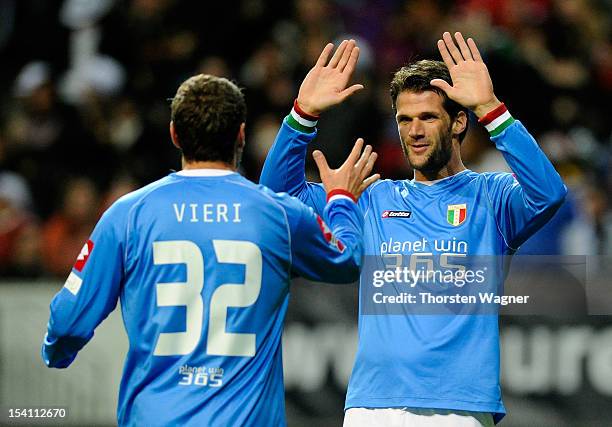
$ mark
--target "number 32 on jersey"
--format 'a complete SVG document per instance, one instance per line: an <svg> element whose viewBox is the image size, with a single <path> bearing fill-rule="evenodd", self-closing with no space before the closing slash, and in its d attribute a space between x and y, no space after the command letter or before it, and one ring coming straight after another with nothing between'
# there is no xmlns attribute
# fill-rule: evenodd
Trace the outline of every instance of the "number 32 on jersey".
<svg viewBox="0 0 612 427"><path fill-rule="evenodd" d="M252 305L257 301L261 288L262 266L262 256L259 247L250 241L213 240L214 251L218 262L245 265L245 279L243 283L226 283L217 287L212 295L209 306L209 321L206 353L212 355L254 357L256 350L256 335L251 333L236 333L226 332L227 307L245 308ZM186 328L185 332L161 333L154 351L155 356L186 355L194 351L201 337L205 302L202 295L205 277L203 253L194 242L185 240L159 241L153 243L153 259L155 265L186 264L186 282L159 283L156 285L157 305L161 307L180 306L186 307Z"/></svg>

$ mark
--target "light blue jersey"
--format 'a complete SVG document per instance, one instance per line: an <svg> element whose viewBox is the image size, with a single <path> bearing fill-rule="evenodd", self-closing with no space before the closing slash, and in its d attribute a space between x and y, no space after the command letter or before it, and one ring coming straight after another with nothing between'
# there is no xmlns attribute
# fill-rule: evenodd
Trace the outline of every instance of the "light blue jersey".
<svg viewBox="0 0 612 427"><path fill-rule="evenodd" d="M449 252L462 256L509 255L550 218L564 199L566 189L559 175L521 123L513 120L500 134L491 138L515 173L477 173L467 170L428 185L414 180L380 181L368 188L358 202L364 219L365 254L374 256L405 255L429 253L436 257ZM393 315L377 314L363 303L372 295L366 295L366 285L362 281L360 288L359 345L348 388L345 409L356 407L383 408L400 407L449 409L492 413L497 423L505 414L499 381L500 373L498 315L455 315L441 314L419 315ZM277 191L287 191L320 212L324 209L325 193L321 185L305 182L305 158L308 144L317 134L295 126L289 118L283 124L264 166L260 182ZM501 260L487 276L501 285L505 272Z"/></svg>
<svg viewBox="0 0 612 427"><path fill-rule="evenodd" d="M347 197L336 196L321 213L326 222L292 196L276 194L229 171L196 170L175 173L119 199L102 217L82 251L66 283L51 303L51 313L41 355L49 367L65 368L71 363L80 349L92 338L94 329L115 307L119 298L130 345L119 393L118 422L120 426L281 426L286 424L281 353L281 333L288 302L290 278L296 274L317 281L343 283L357 281L363 253L361 237L363 221L356 204Z"/></svg>

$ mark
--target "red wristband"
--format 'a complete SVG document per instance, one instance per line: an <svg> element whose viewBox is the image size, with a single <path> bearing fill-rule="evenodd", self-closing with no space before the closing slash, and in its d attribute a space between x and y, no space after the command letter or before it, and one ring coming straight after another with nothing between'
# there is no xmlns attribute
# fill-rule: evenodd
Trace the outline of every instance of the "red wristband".
<svg viewBox="0 0 612 427"><path fill-rule="evenodd" d="M334 189L327 193L327 202L329 202L332 197L338 195L349 197L353 202L357 203L357 200L353 194L346 190L342 189Z"/></svg>
<svg viewBox="0 0 612 427"><path fill-rule="evenodd" d="M313 115L306 112L302 110L297 101L295 98L293 107L296 113L303 118L312 121L317 121L321 117L318 115Z"/></svg>
<svg viewBox="0 0 612 427"><path fill-rule="evenodd" d="M479 119L479 123L485 126L492 122L494 120L498 117L505 113L507 109L504 103L500 103L502 104L500 105L491 111L486 114L481 118Z"/></svg>

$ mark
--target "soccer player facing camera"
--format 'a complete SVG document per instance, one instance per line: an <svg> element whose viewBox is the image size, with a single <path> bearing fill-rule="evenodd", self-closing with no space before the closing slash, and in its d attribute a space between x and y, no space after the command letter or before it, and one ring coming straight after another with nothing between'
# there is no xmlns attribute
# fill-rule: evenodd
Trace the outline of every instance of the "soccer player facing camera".
<svg viewBox="0 0 612 427"><path fill-rule="evenodd" d="M183 169L119 199L103 215L78 258L66 282L51 302L51 314L42 349L42 358L49 367L64 368L71 364L80 349L92 338L94 329L115 307L119 298L130 345L119 392L118 424L122 426L241 426L286 425L280 337L288 302L290 278L297 274L316 281L340 283L353 282L358 278L363 253L362 234L363 220L356 202L365 188L379 177L368 177L377 156L369 150L362 153L363 141L359 139L344 165L336 170L320 169L327 192L326 207L318 214L291 196L275 194L235 173L245 141L246 104L241 89L226 79L200 74L181 84L172 103L170 131L172 142L182 151Z"/></svg>
<svg viewBox="0 0 612 427"><path fill-rule="evenodd" d="M455 239L465 244L464 256L493 255L510 255L551 217L564 200L566 189L560 177L523 125L512 117L506 107L495 96L489 73L473 40L465 40L461 34L445 33L437 45L444 62L425 60L414 62L397 71L391 83L391 97L402 148L414 174L414 179L380 181L368 188L358 203L364 220L365 256L411 255L413 251L406 246L392 247L385 242L427 242L420 251L441 255L431 242ZM344 426L488 426L499 421L505 414L499 381L500 373L498 315L431 315L372 315L365 310L364 292L369 283L361 281L360 288L359 344L346 398ZM294 108L283 124L267 158L260 182L277 191L287 191L321 213L325 205L325 189L319 184L305 182L304 171L307 146L315 137L318 116L363 87L359 85L347 87L351 76L343 65L346 58L358 57L359 51L353 40L342 42L332 59L328 60L333 45L328 45L302 83ZM475 113L514 173L476 173L463 166L459 147L468 127L468 109ZM491 277L503 278L504 265L499 261Z"/></svg>

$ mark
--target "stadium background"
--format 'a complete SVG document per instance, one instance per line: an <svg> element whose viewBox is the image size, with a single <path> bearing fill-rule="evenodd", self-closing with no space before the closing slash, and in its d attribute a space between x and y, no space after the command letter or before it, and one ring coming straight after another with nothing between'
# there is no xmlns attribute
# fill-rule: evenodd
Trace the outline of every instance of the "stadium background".
<svg viewBox="0 0 612 427"><path fill-rule="evenodd" d="M571 196L550 224L522 248L523 254L586 255L593 261L587 282L598 285L600 306L589 313L612 314L609 286L612 245L611 175L612 4L605 0L421 0L401 1L331 0L190 2L169 0L0 0L0 359L0 408L48 405L68 406L73 425L113 425L117 388L126 342L116 312L69 371L45 371L38 355L52 294L58 289L101 212L120 195L181 167L178 154L168 139L169 100L182 80L199 71L234 78L244 89L248 102L247 147L241 172L255 181L282 118L288 113L299 84L326 42L355 37L362 50L355 81L365 83L366 89L321 118L317 144L336 165L347 154L356 136L364 137L381 155L376 167L386 179L411 176L400 149L387 89L393 71L410 59L436 57L435 42L444 30L459 30L475 38L490 69L497 94L536 137L566 181ZM502 317L503 382L509 414L502 426L612 426L612 324L609 317L578 315L562 303L554 315ZM341 424L343 398L356 344L356 288L295 284L284 341L289 425L327 425ZM482 129L473 125L461 150L467 167L477 171L508 169ZM311 163L307 175L317 180Z"/></svg>

